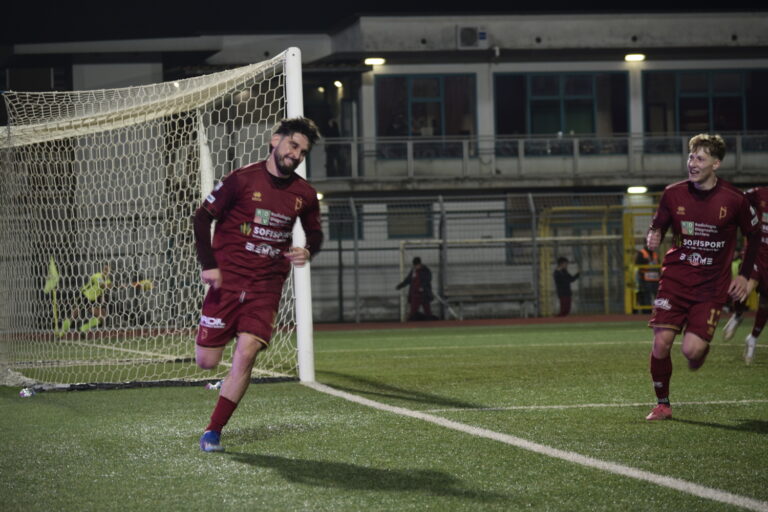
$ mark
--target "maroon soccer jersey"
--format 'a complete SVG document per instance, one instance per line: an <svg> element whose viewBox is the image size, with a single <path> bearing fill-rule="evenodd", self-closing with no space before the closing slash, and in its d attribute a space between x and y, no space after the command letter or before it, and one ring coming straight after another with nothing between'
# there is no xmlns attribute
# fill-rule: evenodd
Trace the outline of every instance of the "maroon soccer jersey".
<svg viewBox="0 0 768 512"><path fill-rule="evenodd" d="M212 245L218 267L222 275L222 288L227 290L255 292L280 290L290 268L290 263L285 254L291 245L294 222L299 218L308 237L321 230L319 204L315 190L303 179L296 175L286 179L275 178L267 171L265 162L257 162L231 172L217 185L202 205L216 220Z"/></svg>
<svg viewBox="0 0 768 512"><path fill-rule="evenodd" d="M751 205L756 210L761 229L760 246L756 263L756 267L763 273L768 273L768 187L755 187L746 191L745 194Z"/></svg>
<svg viewBox="0 0 768 512"><path fill-rule="evenodd" d="M708 191L700 192L688 180L668 186L665 190L650 227L664 231L671 228L674 237L672 248L664 255L660 290L696 301L707 301L726 302L728 289L731 279L731 264L736 244L738 228L746 236L757 229L757 217L743 193L719 177L715 187Z"/></svg>

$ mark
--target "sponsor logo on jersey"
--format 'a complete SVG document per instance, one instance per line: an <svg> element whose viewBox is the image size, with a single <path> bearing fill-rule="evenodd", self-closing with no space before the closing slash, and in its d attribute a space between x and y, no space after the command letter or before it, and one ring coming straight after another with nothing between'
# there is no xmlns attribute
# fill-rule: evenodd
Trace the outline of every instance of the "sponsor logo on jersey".
<svg viewBox="0 0 768 512"><path fill-rule="evenodd" d="M723 241L714 241L695 239L683 239L682 244L684 246L687 248L698 248L708 250L719 250L724 248L727 242Z"/></svg>
<svg viewBox="0 0 768 512"><path fill-rule="evenodd" d="M250 252L261 255L267 256L272 258L276 258L281 254L280 250L271 246L267 244L255 244L251 242L247 242L245 245L245 249Z"/></svg>
<svg viewBox="0 0 768 512"><path fill-rule="evenodd" d="M223 185L223 183L222 181L218 181L213 190L214 192L219 190Z"/></svg>
<svg viewBox="0 0 768 512"><path fill-rule="evenodd" d="M252 236L255 238L259 238L267 241L276 242L284 242L291 237L291 232L281 231L266 228L259 226L254 226Z"/></svg>
<svg viewBox="0 0 768 512"><path fill-rule="evenodd" d="M683 234L688 235L692 235L694 234L695 224L693 221L681 221L681 230Z"/></svg>
<svg viewBox="0 0 768 512"><path fill-rule="evenodd" d="M763 212L762 215L762 222L768 224L768 212Z"/></svg>
<svg viewBox="0 0 768 512"><path fill-rule="evenodd" d="M215 197L211 194L210 194L206 197L206 201L210 203L214 203L215 201Z"/></svg>
<svg viewBox="0 0 768 512"><path fill-rule="evenodd" d="M219 318L209 317L201 314L200 325L204 327L218 329L222 329L226 327L226 324Z"/></svg>
<svg viewBox="0 0 768 512"><path fill-rule="evenodd" d="M671 305L668 298L657 298L654 302L654 307L658 309L669 310L671 310Z"/></svg>
<svg viewBox="0 0 768 512"><path fill-rule="evenodd" d="M693 266L705 266L712 265L713 261L712 257L704 257L698 253L691 253L687 259L688 263Z"/></svg>
<svg viewBox="0 0 768 512"><path fill-rule="evenodd" d="M270 221L271 213L270 211L265 209L257 208L254 215L254 222L258 224L265 225L269 225Z"/></svg>
<svg viewBox="0 0 768 512"><path fill-rule="evenodd" d="M251 233L252 227L251 223L245 222L240 225L240 230L243 235L248 235Z"/></svg>
<svg viewBox="0 0 768 512"><path fill-rule="evenodd" d="M254 191L251 197L252 202L253 201L258 202L262 201L262 193L258 191Z"/></svg>

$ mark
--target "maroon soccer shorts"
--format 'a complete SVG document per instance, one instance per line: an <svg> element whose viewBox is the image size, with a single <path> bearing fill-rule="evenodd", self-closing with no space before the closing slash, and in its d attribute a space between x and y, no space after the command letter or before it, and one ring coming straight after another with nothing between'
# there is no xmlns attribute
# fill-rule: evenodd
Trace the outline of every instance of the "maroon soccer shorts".
<svg viewBox="0 0 768 512"><path fill-rule="evenodd" d="M267 346L271 338L275 316L280 302L280 293L255 293L237 292L210 288L204 300L196 340L196 344L203 347L215 348L224 346L239 334L244 332L254 335Z"/></svg>
<svg viewBox="0 0 768 512"><path fill-rule="evenodd" d="M719 302L699 302L664 293L660 291L654 303L653 311L648 326L656 328L668 328L680 334L685 327L685 331L695 334L708 342L713 338L724 304Z"/></svg>

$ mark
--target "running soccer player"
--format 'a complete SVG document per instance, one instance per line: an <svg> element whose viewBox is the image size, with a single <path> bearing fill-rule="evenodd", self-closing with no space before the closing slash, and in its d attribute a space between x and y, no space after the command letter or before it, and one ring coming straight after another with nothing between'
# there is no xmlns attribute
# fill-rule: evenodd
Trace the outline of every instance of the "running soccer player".
<svg viewBox="0 0 768 512"><path fill-rule="evenodd" d="M759 239L758 220L746 197L736 188L715 174L725 155L725 144L721 136L701 134L689 139L688 179L668 186L664 192L647 234L647 248L657 250L667 230L671 228L674 238L673 247L664 255L660 283L649 324L655 334L650 359L650 371L658 405L646 416L647 421L672 418L669 394L672 365L670 353L675 337L685 330L681 348L691 370L696 370L702 366L710 349L710 342L715 332L721 311L729 295L736 301L743 300L748 294L748 281L757 253ZM732 278L730 266L736 244L738 228L750 242L738 276Z"/></svg>
<svg viewBox="0 0 768 512"><path fill-rule="evenodd" d="M315 189L294 172L304 159L320 135L314 122L306 118L294 118L281 121L270 138L271 152L266 160L244 166L231 172L214 189L194 215L194 231L202 281L210 286L203 303L200 322L196 339L196 362L202 369L212 369L220 363L225 346L236 337L231 369L223 382L219 396L208 425L200 440L201 450L208 452L225 450L220 442L220 435L250 384L252 368L258 352L268 347L283 285L292 265L302 266L319 251L323 240L321 228L319 203ZM306 235L307 247L292 246L292 227L299 218ZM216 224L212 242L209 230L214 219Z"/></svg>
<svg viewBox="0 0 768 512"><path fill-rule="evenodd" d="M752 363L757 340L768 319L768 187L756 187L748 190L744 193L757 213L761 228L761 234L757 259L752 272L751 277L759 292L759 302L752 330L745 340L744 359L747 365Z"/></svg>

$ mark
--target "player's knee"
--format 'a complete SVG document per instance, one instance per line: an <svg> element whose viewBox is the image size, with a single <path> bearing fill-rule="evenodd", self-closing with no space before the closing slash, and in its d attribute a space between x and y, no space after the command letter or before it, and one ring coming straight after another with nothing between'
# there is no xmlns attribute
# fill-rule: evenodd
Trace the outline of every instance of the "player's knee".
<svg viewBox="0 0 768 512"><path fill-rule="evenodd" d="M237 340L237 344L236 351L243 357L250 359L255 359L258 353L266 347L266 343L255 335L248 333L239 333Z"/></svg>
<svg viewBox="0 0 768 512"><path fill-rule="evenodd" d="M707 344L699 344L693 345L690 344L681 346L681 350L685 358L689 360L697 360L704 356L707 348Z"/></svg>
<svg viewBox="0 0 768 512"><path fill-rule="evenodd" d="M196 363L198 367L205 370L209 370L215 368L219 363L221 359L221 351L205 349L198 347L196 353Z"/></svg>

